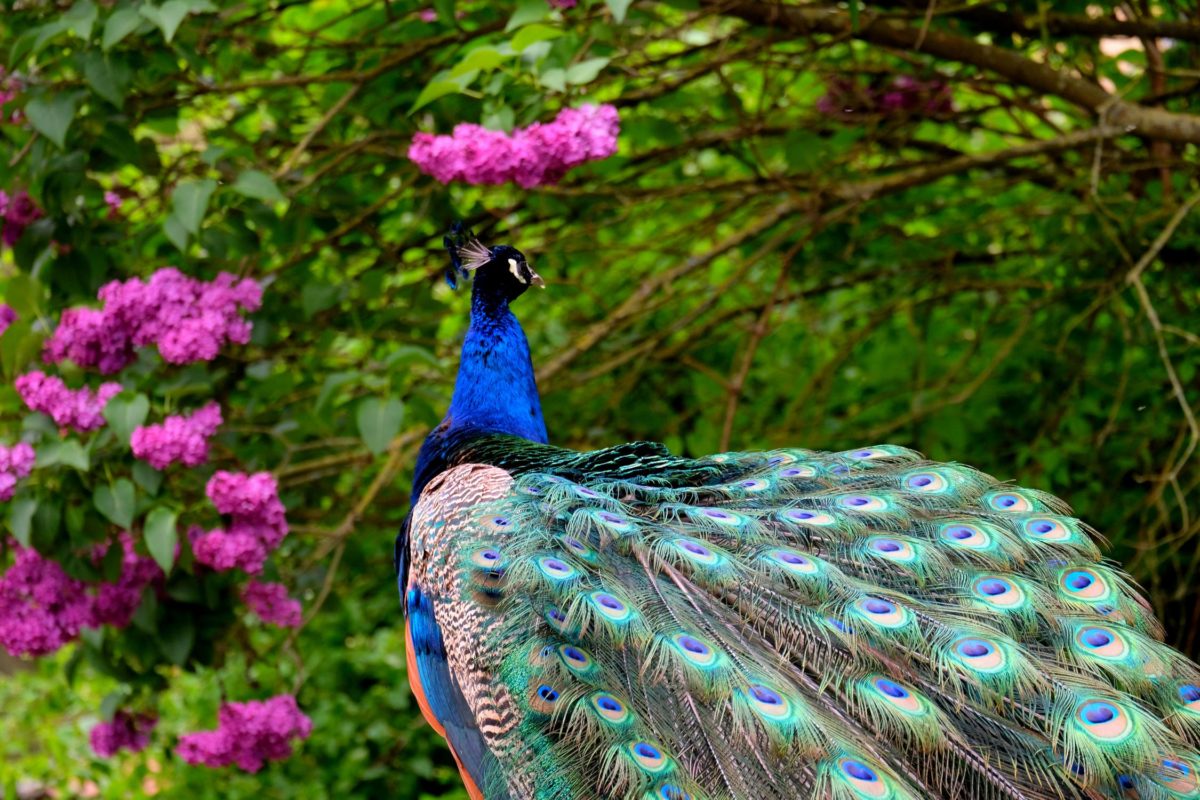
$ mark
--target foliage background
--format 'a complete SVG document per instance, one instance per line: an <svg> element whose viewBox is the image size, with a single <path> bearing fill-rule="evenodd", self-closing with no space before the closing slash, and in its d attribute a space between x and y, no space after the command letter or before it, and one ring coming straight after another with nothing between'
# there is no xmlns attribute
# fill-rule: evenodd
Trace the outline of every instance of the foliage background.
<svg viewBox="0 0 1200 800"><path fill-rule="evenodd" d="M408 692L390 556L416 446L448 402L466 304L441 281L440 233L453 218L467 218L485 238L522 247L552 287L519 303L536 359L553 441L580 449L648 437L687 454L788 445L837 449L889 440L1065 496L1144 585L1178 646L1200 655L1197 369L1200 364L1200 216L1197 9L1182 2L828 3L754 0L586 1L559 13L542 1L437 0L431 23L410 2L141 0L3 3L0 52L22 80L25 121L0 125L0 188L27 188L47 212L0 261L0 290L24 319L1 338L0 414L10 443L30 426L9 381L29 366L61 308L93 300L100 284L172 264L197 277L227 270L269 281L252 342L209 366L125 375L163 410L201 394L221 397L227 420L213 461L275 471L294 531L275 560L280 575L306 603L307 624L295 638L237 620L213 639L214 655L157 671L160 726L153 746L140 755L102 762L89 752L85 735L119 681L74 647L39 663L0 663L0 785L3 796L464 797L447 753L421 721ZM437 185L404 158L412 133L470 121L508 129L584 100L614 102L623 115L620 154L540 190ZM211 726L219 701L294 690L317 728L295 757L255 776L185 767L169 750L178 732ZM953 111L874 111L864 98L899 75L951 85ZM200 505L199 478L175 474L163 491ZM818 106L821 97L852 81L851 113ZM386 408L385 445L359 419ZM121 212L109 216L101 196L109 188L126 197Z"/></svg>

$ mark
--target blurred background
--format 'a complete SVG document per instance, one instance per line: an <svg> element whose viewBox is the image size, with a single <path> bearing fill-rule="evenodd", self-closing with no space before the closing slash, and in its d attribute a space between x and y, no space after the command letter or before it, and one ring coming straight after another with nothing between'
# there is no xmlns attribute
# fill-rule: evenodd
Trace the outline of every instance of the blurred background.
<svg viewBox="0 0 1200 800"><path fill-rule="evenodd" d="M445 284L441 233L463 218L487 241L520 247L549 285L517 307L531 342L553 443L581 449L652 438L683 454L788 446L835 450L889 441L1060 495L1102 533L1150 598L1178 648L1200 656L1200 453L1200 211L1200 9L1186 2L778 2L771 0L396 1L9 0L0 19L0 188L36 206L6 216L0 287L21 318L0 339L0 414L10 440L29 427L10 380L29 367L62 308L94 301L100 285L172 264L201 277L224 269L265 283L252 341L203 368L176 368L142 387L157 402L212 394L226 409L212 459L275 473L292 528L274 567L304 605L306 623L296 631L271 630L235 616L178 663L115 668L111 650L86 640L40 660L0 660L0 797L330 797L465 798L448 752L422 721L408 690L391 556L417 445L448 404L468 299ZM406 157L415 132L448 134L461 122L512 132L584 103L610 103L620 111L619 151L541 187L443 185ZM293 757L253 774L186 766L171 750L177 733L211 726L220 699L293 691L315 728ZM92 754L87 730L132 695L154 704L162 720L148 749L109 760ZM167 473L182 510L203 504L200 477Z"/></svg>

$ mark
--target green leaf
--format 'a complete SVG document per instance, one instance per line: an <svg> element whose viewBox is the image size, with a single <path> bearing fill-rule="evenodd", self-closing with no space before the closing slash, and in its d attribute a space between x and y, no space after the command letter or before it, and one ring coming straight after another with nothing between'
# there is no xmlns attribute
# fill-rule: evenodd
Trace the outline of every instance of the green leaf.
<svg viewBox="0 0 1200 800"><path fill-rule="evenodd" d="M456 17L456 4L455 0L433 0L433 6L437 12L439 19L446 24L453 24Z"/></svg>
<svg viewBox="0 0 1200 800"><path fill-rule="evenodd" d="M50 551L59 535L62 514L58 505L53 503L39 503L33 517L30 538L32 546L44 552Z"/></svg>
<svg viewBox="0 0 1200 800"><path fill-rule="evenodd" d="M37 447L36 466L42 468L59 465L70 466L82 472L87 472L90 466L90 460L87 453L79 442L74 440L69 440L60 442L54 442Z"/></svg>
<svg viewBox="0 0 1200 800"><path fill-rule="evenodd" d="M91 51L87 54L84 66L84 74L88 83L98 95L119 108L124 104L125 90L132 76L128 67L121 63L114 62L110 57L95 51Z"/></svg>
<svg viewBox="0 0 1200 800"><path fill-rule="evenodd" d="M467 54L462 61L454 67L450 73L452 77L458 77L472 71L492 70L513 56L503 54L499 51L490 47L480 47Z"/></svg>
<svg viewBox="0 0 1200 800"><path fill-rule="evenodd" d="M506 31L511 31L530 23L540 21L548 16L551 9L546 0L518 0L516 9L506 26Z"/></svg>
<svg viewBox="0 0 1200 800"><path fill-rule="evenodd" d="M105 695L100 704L99 711L101 718L107 722L111 722L120 706L129 694L129 689L125 686L121 686Z"/></svg>
<svg viewBox="0 0 1200 800"><path fill-rule="evenodd" d="M540 73L538 77L539 82L544 86L554 91L560 92L565 91L566 85L566 71L560 68L551 68Z"/></svg>
<svg viewBox="0 0 1200 800"><path fill-rule="evenodd" d="M163 224L163 230L169 241L176 246L176 248L182 252L186 252L189 238L188 232L178 217L173 214L167 217Z"/></svg>
<svg viewBox="0 0 1200 800"><path fill-rule="evenodd" d="M610 59L606 58L593 58L582 61L567 68L565 75L567 83L579 85L588 83L595 79L603 68L609 63Z"/></svg>
<svg viewBox="0 0 1200 800"><path fill-rule="evenodd" d="M132 524L134 517L136 497L136 491L132 482L122 477L109 486L103 485L97 487L93 495L93 504L105 517L122 529L127 530Z"/></svg>
<svg viewBox="0 0 1200 800"><path fill-rule="evenodd" d="M317 314L334 306L339 301L342 289L338 286L309 282L303 286L301 294L302 308L305 318L311 318Z"/></svg>
<svg viewBox="0 0 1200 800"><path fill-rule="evenodd" d="M617 23L623 23L629 8L632 4L632 0L606 0L607 5Z"/></svg>
<svg viewBox="0 0 1200 800"><path fill-rule="evenodd" d="M145 462L138 461L133 464L132 471L134 482L144 490L149 495L153 496L157 495L163 481L163 473L155 469Z"/></svg>
<svg viewBox="0 0 1200 800"><path fill-rule="evenodd" d="M192 649L195 637L195 628L191 617L185 614L179 614L161 631L158 640L159 647L164 656L172 663L181 667L186 661Z"/></svg>
<svg viewBox="0 0 1200 800"><path fill-rule="evenodd" d="M127 7L116 9L106 22L102 38L102 49L107 51L117 44L139 27L143 19L136 9Z"/></svg>
<svg viewBox="0 0 1200 800"><path fill-rule="evenodd" d="M377 456L385 451L392 440L399 431L403 416L403 404L395 398L382 399L373 397L363 400L359 405L357 411L357 423L360 434L369 450Z"/></svg>
<svg viewBox="0 0 1200 800"><path fill-rule="evenodd" d="M438 80L430 83L425 86L408 112L410 115L427 104L447 95L461 92L462 88L457 82L445 80Z"/></svg>
<svg viewBox="0 0 1200 800"><path fill-rule="evenodd" d="M143 394L130 395L129 393L122 393L110 399L103 411L103 415L119 441L125 445L129 445L131 436L134 430L143 425L147 417L150 406L148 398Z"/></svg>
<svg viewBox="0 0 1200 800"><path fill-rule="evenodd" d="M31 542L31 523L38 506L38 502L35 498L23 497L12 501L9 508L8 521L8 527L13 536L23 547L29 547Z"/></svg>
<svg viewBox="0 0 1200 800"><path fill-rule="evenodd" d="M37 131L56 144L60 149L64 147L65 135L76 113L76 98L74 94L60 94L48 99L43 97L32 100L25 107L25 114L30 123Z"/></svg>
<svg viewBox="0 0 1200 800"><path fill-rule="evenodd" d="M514 36L511 43L512 49L516 52L521 52L536 42L545 41L561 37L564 32L558 28L543 24L531 24L518 31Z"/></svg>
<svg viewBox="0 0 1200 800"><path fill-rule="evenodd" d="M263 172L256 170L246 170L239 175L232 187L233 190L247 197L269 203L281 202L286 199L270 176Z"/></svg>
<svg viewBox="0 0 1200 800"><path fill-rule="evenodd" d="M34 277L19 272L10 278L4 290L4 301L14 309L22 318L29 318L36 317L42 309L43 300L45 295L45 289Z"/></svg>
<svg viewBox="0 0 1200 800"><path fill-rule="evenodd" d="M173 195L174 216L186 231L193 235L197 234L206 212L209 201L217 186L216 181L210 179L181 182L176 186Z"/></svg>
<svg viewBox="0 0 1200 800"><path fill-rule="evenodd" d="M178 538L177 527L177 516L174 512L162 507L156 507L149 512L144 523L144 538L148 552L165 573L169 574L175 560L175 552Z"/></svg>
<svg viewBox="0 0 1200 800"><path fill-rule="evenodd" d="M161 6L144 5L139 9L139 13L158 27L162 32L166 41L171 42L180 24L190 11L190 4L184 0L169 0Z"/></svg>
<svg viewBox="0 0 1200 800"><path fill-rule="evenodd" d="M71 31L85 41L90 39L93 28L98 16L97 8L91 0L78 0L61 17Z"/></svg>

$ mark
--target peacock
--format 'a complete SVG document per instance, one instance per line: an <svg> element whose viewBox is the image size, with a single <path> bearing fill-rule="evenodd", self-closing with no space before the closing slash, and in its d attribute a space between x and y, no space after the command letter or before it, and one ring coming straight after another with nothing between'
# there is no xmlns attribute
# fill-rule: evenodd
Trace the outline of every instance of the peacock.
<svg viewBox="0 0 1200 800"><path fill-rule="evenodd" d="M426 719L448 742L473 800L798 800L1200 798L1200 668L1161 641L1162 628L1126 574L1101 558L1095 533L1049 493L1003 484L963 464L931 462L903 446L873 445L842 452L785 449L684 458L653 442L631 442L583 454L549 445L526 337L510 305L542 280L519 250L507 245L487 247L461 226L446 237L451 283L472 276L471 315L449 411L418 452L409 516L396 542L411 688Z"/></svg>

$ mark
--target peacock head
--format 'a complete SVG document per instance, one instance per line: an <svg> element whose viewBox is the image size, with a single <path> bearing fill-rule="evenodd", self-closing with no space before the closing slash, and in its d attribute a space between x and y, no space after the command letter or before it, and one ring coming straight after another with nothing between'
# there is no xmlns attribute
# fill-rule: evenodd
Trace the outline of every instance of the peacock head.
<svg viewBox="0 0 1200 800"><path fill-rule="evenodd" d="M523 294L530 286L545 287L544 281L529 265L523 253L508 245L485 246L459 223L455 225L443 241L452 261L447 273L447 281L455 289L459 280L472 274L477 293L481 291L497 295L508 302Z"/></svg>

